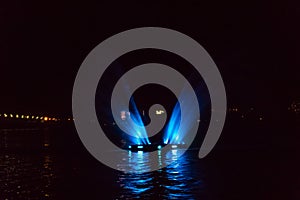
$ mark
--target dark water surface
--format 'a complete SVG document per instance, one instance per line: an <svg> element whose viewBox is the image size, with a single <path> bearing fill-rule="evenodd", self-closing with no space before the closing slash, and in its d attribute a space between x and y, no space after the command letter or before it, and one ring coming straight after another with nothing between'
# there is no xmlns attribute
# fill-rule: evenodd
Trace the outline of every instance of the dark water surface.
<svg viewBox="0 0 300 200"><path fill-rule="evenodd" d="M167 158L175 162L167 167L160 170L148 173L125 173L113 170L101 164L90 155L81 145L65 137L60 138L61 145L57 145L58 141L53 135L52 131L32 131L26 132L22 131L8 132L2 131L0 135L1 142L0 165L0 199L208 199L300 199L300 185L298 167L294 162L298 158L287 152L275 153L271 151L255 150L216 150L206 158L201 160L197 157L198 149L188 151L178 159L176 150ZM140 153L131 153L130 157L132 164L133 170L137 171L147 168L147 155ZM158 151L158 159L163 156Z"/></svg>

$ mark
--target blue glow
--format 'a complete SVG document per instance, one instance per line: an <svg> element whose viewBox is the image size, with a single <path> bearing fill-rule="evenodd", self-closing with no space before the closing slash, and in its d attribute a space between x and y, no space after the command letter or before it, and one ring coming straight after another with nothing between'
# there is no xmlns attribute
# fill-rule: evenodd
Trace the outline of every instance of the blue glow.
<svg viewBox="0 0 300 200"><path fill-rule="evenodd" d="M188 133L189 133L191 129L195 127L195 121L196 123L198 119L197 113L198 111L193 107L191 107L193 101L192 97L191 92L185 88L183 88L179 97L178 101L174 107L169 120L166 126L164 133L163 140L164 144L171 144L173 145L184 144L189 141L190 141L191 137ZM182 105L178 102L183 102ZM200 105L200 102L197 103Z"/></svg>
<svg viewBox="0 0 300 200"><path fill-rule="evenodd" d="M138 151L138 154L141 155L143 154L143 151Z"/></svg>
<svg viewBox="0 0 300 200"><path fill-rule="evenodd" d="M160 149L163 147L160 145L159 144L157 148Z"/></svg>
<svg viewBox="0 0 300 200"><path fill-rule="evenodd" d="M174 154L176 157L177 154L177 150L173 150L171 151L173 156ZM175 159L175 158L174 157L174 159ZM176 159L177 159L178 158L176 158Z"/></svg>
<svg viewBox="0 0 300 200"><path fill-rule="evenodd" d="M139 144L150 144L150 143L145 127L139 112L133 98L130 99L130 104L131 104L133 109L133 113L129 115L134 123L132 125L133 129L136 133L136 137L137 141L134 143Z"/></svg>
<svg viewBox="0 0 300 200"><path fill-rule="evenodd" d="M137 107L133 98L131 98L129 103L132 109L130 113L127 107L126 109L125 103L120 105L117 109L121 112L125 112L125 118L120 117L115 119L122 130L126 133L130 133L130 134L127 138L130 145L142 145L151 144L149 140L147 132L141 117L140 113L137 108Z"/></svg>
<svg viewBox="0 0 300 200"><path fill-rule="evenodd" d="M170 143L173 144L177 144L176 140L177 138L177 142L179 138L178 129L179 128L181 115L180 106L179 102L178 101L174 108L170 119L166 129L166 131L164 135L164 143L166 144Z"/></svg>
<svg viewBox="0 0 300 200"><path fill-rule="evenodd" d="M159 156L161 157L161 150L160 150L158 151L157 151Z"/></svg>
<svg viewBox="0 0 300 200"><path fill-rule="evenodd" d="M137 146L137 148L141 149L142 148L144 147L142 146Z"/></svg>
<svg viewBox="0 0 300 200"><path fill-rule="evenodd" d="M154 172L147 173L143 173L148 169L151 164L151 158L144 152L138 153L134 153L125 161L129 161L132 173L120 173L117 177L116 183L121 190L117 194L114 199L147 199L147 197L155 197L165 199L199 199L199 196L203 195L202 187L204 190L206 182L205 182L203 169L202 165L196 165L198 166L191 165L192 154L187 154L180 157L181 153L181 150L168 151L168 156L159 150L158 149L156 157L158 166L161 166L162 164L172 162L172 163L164 168ZM157 176L160 181L157 181ZM156 189L158 188L164 188L162 189Z"/></svg>
<svg viewBox="0 0 300 200"><path fill-rule="evenodd" d="M131 145L130 145L127 147L131 149Z"/></svg>

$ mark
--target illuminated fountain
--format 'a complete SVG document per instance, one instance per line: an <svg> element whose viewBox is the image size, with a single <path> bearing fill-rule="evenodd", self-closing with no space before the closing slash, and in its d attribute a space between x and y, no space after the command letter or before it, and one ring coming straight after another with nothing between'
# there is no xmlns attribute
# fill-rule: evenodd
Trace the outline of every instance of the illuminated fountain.
<svg viewBox="0 0 300 200"><path fill-rule="evenodd" d="M142 131L143 135L147 135L147 130L143 127L143 123L142 119L137 110L136 107L132 107L135 109L135 114L130 114L130 115L135 123L136 123L133 127L133 128L137 134L135 138L137 138L135 140L131 140L131 144L130 145L129 144L127 149L133 151L150 151L162 149L166 145L170 144L170 148L174 149L177 148L184 148L185 146L185 140L184 142L185 137L188 132L190 123L192 123L188 121L190 120L188 116L187 115L187 120L181 120L181 113L179 101L174 107L170 118L167 125L166 126L163 131L163 139L162 141L158 143L152 144L151 143L147 137L147 139L143 138L140 138L141 134L140 134ZM183 130L185 131L179 131L179 127L181 122L183 122L184 129Z"/></svg>
<svg viewBox="0 0 300 200"><path fill-rule="evenodd" d="M132 111L129 116L132 120L127 121L131 121L126 131L135 134L129 138L127 146L124 148L133 151L153 151L161 149L166 146L171 149L180 148L187 148L186 144L190 143L191 137L189 133L194 126L198 124L195 112L197 112L196 108L191 107L192 103L192 99L190 94L188 90L183 89L180 95L178 100L173 109L169 118L164 127L160 132L162 136L161 140L155 141L150 142L147 131L145 127L141 116L133 99L133 98L130 99L130 103ZM166 112L161 110L156 110L154 114L159 115ZM181 112L184 110L184 113Z"/></svg>

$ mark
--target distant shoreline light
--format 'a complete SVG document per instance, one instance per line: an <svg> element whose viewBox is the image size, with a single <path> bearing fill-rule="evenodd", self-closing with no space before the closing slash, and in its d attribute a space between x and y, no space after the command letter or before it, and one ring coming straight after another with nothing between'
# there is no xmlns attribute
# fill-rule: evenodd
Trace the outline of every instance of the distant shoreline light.
<svg viewBox="0 0 300 200"><path fill-rule="evenodd" d="M0 121L2 117L2 119L4 119L8 120L9 119L13 120L14 119L30 121L48 122L68 121L74 121L74 119L69 117L63 118L58 117L40 116L34 115L22 114L18 114L8 113L10 114L4 113L0 113Z"/></svg>

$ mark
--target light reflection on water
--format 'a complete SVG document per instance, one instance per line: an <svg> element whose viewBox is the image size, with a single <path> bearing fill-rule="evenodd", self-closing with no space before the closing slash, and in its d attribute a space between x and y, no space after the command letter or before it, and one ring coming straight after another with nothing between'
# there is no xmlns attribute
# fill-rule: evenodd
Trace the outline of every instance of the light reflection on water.
<svg viewBox="0 0 300 200"><path fill-rule="evenodd" d="M86 168L80 165L80 158L73 163L71 169L67 166L64 168L65 163L50 154L29 154L13 153L0 155L0 199L61 199L67 191L58 188L57 183L58 179L63 179L64 183L68 184L71 188L75 188L74 193L67 193L74 199L81 199L76 195L80 194L84 195L94 190L99 195L103 195L100 193L109 193L113 194L113 199L196 199L203 194L204 187L204 183L201 178L199 165L191 165L194 161L189 152L178 158L178 151L174 150L164 155L159 150L157 153L158 163L163 162L162 156L166 158L165 162L174 161L174 163L166 167L156 171L145 173L127 173L112 171L115 174L110 174L110 170L103 171L96 168L90 167ZM140 153L128 153L130 156L125 157L136 172L149 168L148 157L146 153L138 152ZM103 184L108 184L100 179L107 173L110 180L116 180L116 186L115 190L109 190L103 189ZM70 179L70 175L61 173L61 171L70 171L74 179ZM74 167L77 168L78 173L74 173ZM91 184L96 184L91 188ZM112 198L103 198L107 200Z"/></svg>
<svg viewBox="0 0 300 200"><path fill-rule="evenodd" d="M204 187L204 183L202 179L204 173L201 170L201 164L197 156L197 152L189 151L181 156L181 149L165 152L158 150L155 159L155 165L161 166L167 163L174 162L166 167L156 171L145 173L138 173L150 170L150 159L149 154L141 152L127 152L120 158L124 163L119 165L120 169L130 166L135 173L124 173L109 168L91 158L90 154L86 153L73 153L69 152L61 154L62 151L53 151L53 147L55 143L51 139L48 132L44 132L39 135L33 134L24 136L23 134L0 134L0 199L95 199L195 199L203 195ZM66 150L65 146L62 150Z"/></svg>
<svg viewBox="0 0 300 200"><path fill-rule="evenodd" d="M180 199L196 199L195 195L199 196L196 193L201 193L201 189L203 189L204 185L203 181L194 179L195 171L193 170L201 170L196 168L195 169L191 168L191 161L187 155L179 156L184 150L174 149L163 155L161 151L157 151L157 157L159 165L162 165L162 161L168 163L173 162L173 163L162 169L153 172L143 173L138 173L149 169L149 157L147 153L139 152L128 152L128 161L132 169L135 173L119 173L118 182L121 188L120 193L115 199Z"/></svg>
<svg viewBox="0 0 300 200"><path fill-rule="evenodd" d="M53 182L56 178L56 174L53 168L53 161L50 155L39 156L16 154L6 154L0 156L0 191L2 191L0 199L25 199L30 196L30 199L41 199L50 197L54 197L54 193L52 189L53 185Z"/></svg>

